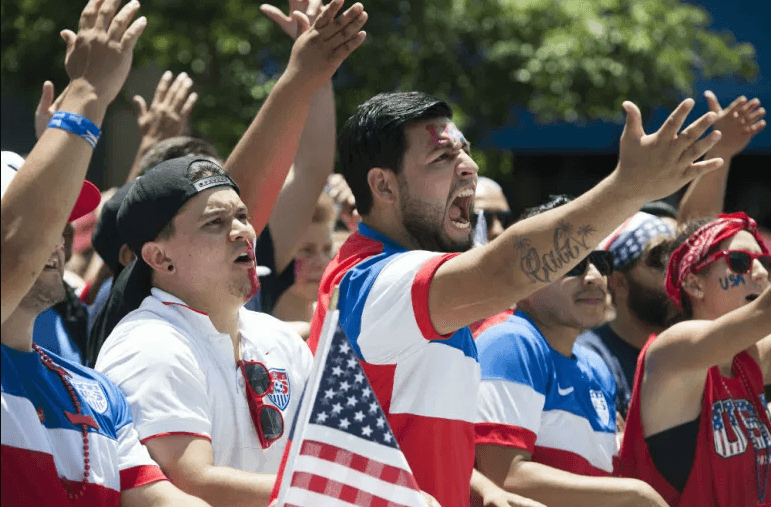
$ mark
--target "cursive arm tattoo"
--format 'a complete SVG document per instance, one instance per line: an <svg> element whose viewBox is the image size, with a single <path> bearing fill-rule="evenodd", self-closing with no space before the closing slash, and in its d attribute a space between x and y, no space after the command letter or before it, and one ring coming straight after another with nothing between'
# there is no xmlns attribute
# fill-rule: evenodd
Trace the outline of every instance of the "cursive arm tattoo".
<svg viewBox="0 0 771 507"><path fill-rule="evenodd" d="M557 274L564 266L577 264L590 250L586 240L597 230L592 226L587 224L580 227L574 231L573 225L563 220L554 230L553 239L553 248L545 253L540 253L537 248L533 247L528 239L523 237L516 237L514 245L520 256L520 270L534 283L539 282L552 283L552 275Z"/></svg>

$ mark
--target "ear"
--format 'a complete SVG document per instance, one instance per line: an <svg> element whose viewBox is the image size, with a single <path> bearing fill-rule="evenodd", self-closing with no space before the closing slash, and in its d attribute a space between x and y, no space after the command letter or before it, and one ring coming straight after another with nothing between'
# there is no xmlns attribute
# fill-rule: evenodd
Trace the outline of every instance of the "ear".
<svg viewBox="0 0 771 507"><path fill-rule="evenodd" d="M367 174L367 179L370 190L373 197L373 202L377 202L392 205L397 201L399 193L399 185L395 173L390 170L376 167L369 170Z"/></svg>
<svg viewBox="0 0 771 507"><path fill-rule="evenodd" d="M171 261L167 256L162 244L158 242L149 242L142 245L141 255L143 260L154 270L162 272L168 272L168 267L171 263Z"/></svg>
<svg viewBox="0 0 771 507"><path fill-rule="evenodd" d="M698 276L692 273L687 274L682 286L683 289L687 295L694 299L699 299L699 300L704 298L704 289L702 281Z"/></svg>
<svg viewBox="0 0 771 507"><path fill-rule="evenodd" d="M128 245L123 244L120 249L118 259L119 263L124 267L131 263L136 257L132 250L128 246Z"/></svg>

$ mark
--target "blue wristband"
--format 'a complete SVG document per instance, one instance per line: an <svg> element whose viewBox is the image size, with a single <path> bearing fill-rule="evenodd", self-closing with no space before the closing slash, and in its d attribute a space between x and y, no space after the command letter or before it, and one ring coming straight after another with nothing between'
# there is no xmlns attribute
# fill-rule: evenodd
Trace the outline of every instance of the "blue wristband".
<svg viewBox="0 0 771 507"><path fill-rule="evenodd" d="M64 111L56 111L53 115L46 128L59 128L73 133L81 137L89 143L93 149L96 147L101 131L93 122L86 118L76 114Z"/></svg>

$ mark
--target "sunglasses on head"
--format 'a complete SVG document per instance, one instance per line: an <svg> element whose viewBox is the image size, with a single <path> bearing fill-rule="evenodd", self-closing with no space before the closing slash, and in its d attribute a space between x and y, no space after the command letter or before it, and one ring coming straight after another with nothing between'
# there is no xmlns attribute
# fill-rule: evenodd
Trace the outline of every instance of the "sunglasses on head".
<svg viewBox="0 0 771 507"><path fill-rule="evenodd" d="M589 262L595 266L602 276L609 276L613 271L613 253L609 251L601 250L592 251L592 252L569 271L567 272L565 276L583 276L587 270Z"/></svg>
<svg viewBox="0 0 771 507"><path fill-rule="evenodd" d="M506 227L509 223L512 216L512 212L507 210L495 211L487 210L483 210L483 214L488 227L492 225L494 219L497 218L500 222L503 227Z"/></svg>
<svg viewBox="0 0 771 507"><path fill-rule="evenodd" d="M728 266L731 271L737 274L745 274L749 272L755 259L759 260L761 264L767 271L771 271L771 255L762 253L751 252L743 250L723 250L712 254L702 261L694 266L693 272L696 273L703 270L724 256Z"/></svg>
<svg viewBox="0 0 771 507"><path fill-rule="evenodd" d="M263 364L255 361L239 361L238 365L244 376L247 388L247 400L252 420L257 432L262 448L266 449L283 435L284 429L283 417L279 409L273 406L264 404L263 397L271 391L273 383L269 372Z"/></svg>

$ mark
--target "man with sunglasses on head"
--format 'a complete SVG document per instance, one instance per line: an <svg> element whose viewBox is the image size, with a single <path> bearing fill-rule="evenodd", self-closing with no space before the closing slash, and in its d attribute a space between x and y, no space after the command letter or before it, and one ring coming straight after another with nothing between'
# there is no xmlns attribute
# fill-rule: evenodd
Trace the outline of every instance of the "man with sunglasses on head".
<svg viewBox="0 0 771 507"><path fill-rule="evenodd" d="M617 449L615 434L615 383L609 368L597 354L575 343L581 331L600 325L606 317L607 278L613 271L613 253L603 250L592 252L561 278L518 302L516 313L505 322L491 327L476 339L482 373L476 431L476 468L503 488L553 506L637 505L664 506L663 499L649 486L641 481L610 478ZM521 219L526 219L570 202L571 198L560 194L539 207L526 210Z"/></svg>

